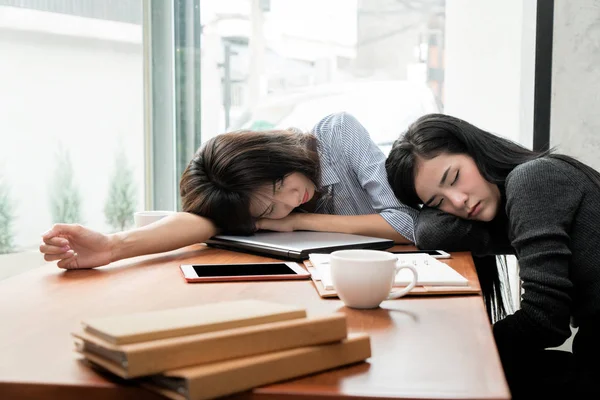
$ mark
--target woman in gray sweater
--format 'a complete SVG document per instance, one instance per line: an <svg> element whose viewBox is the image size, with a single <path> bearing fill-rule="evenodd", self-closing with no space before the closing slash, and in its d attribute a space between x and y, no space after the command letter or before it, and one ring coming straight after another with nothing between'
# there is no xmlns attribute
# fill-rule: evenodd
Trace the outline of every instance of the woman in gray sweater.
<svg viewBox="0 0 600 400"><path fill-rule="evenodd" d="M591 395L598 399L600 371L600 176L598 172L568 156L533 152L510 141L493 135L457 118L439 114L431 114L418 119L395 144L386 162L388 178L396 195L402 203L422 210L415 231L417 245L422 248L442 248L448 250L471 250L476 255L513 253L518 257L523 290L521 309L506 317L499 289L498 268L478 269L490 315L504 316L494 323L493 331L509 385L515 398ZM573 353L544 350L561 344L571 335L570 322L579 327L573 343Z"/></svg>

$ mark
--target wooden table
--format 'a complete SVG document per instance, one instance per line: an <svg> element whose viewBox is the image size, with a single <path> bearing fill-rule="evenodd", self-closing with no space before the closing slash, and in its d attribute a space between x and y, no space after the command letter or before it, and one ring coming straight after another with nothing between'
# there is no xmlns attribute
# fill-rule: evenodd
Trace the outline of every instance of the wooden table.
<svg viewBox="0 0 600 400"><path fill-rule="evenodd" d="M187 284L181 277L178 266L183 263L253 262L273 260L269 258L214 249L198 245L169 253L128 260L95 270L64 271L52 266L41 267L0 282L0 399L36 398L53 399L158 399L157 395L101 374L92 369L73 352L73 342L70 332L77 328L80 320L91 317L162 309L237 299L252 298L304 306L308 310L342 311L347 315L350 332L369 332L372 342L372 356L368 362L299 379L255 389L235 398L269 399L396 398L424 399L508 399L509 394L482 301L480 295L415 297L384 302L378 310L355 310L346 308L339 299L320 299L311 281ZM455 253L448 263L477 285L477 279L469 253Z"/></svg>

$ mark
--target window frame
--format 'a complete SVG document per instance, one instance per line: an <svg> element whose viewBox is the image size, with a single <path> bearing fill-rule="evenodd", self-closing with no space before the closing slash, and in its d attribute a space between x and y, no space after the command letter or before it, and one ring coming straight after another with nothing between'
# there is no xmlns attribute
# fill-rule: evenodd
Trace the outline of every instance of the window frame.
<svg viewBox="0 0 600 400"><path fill-rule="evenodd" d="M150 210L181 210L178 182L188 163L201 142L200 117L200 0L148 0L143 3L144 81L144 98L145 188L145 209Z"/></svg>

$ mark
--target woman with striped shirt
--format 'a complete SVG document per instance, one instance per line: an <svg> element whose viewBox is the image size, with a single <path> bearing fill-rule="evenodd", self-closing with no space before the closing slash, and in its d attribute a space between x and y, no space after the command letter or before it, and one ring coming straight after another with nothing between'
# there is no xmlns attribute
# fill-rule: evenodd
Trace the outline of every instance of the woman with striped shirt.
<svg viewBox="0 0 600 400"><path fill-rule="evenodd" d="M180 183L183 211L141 228L106 235L78 225L57 224L44 234L40 249L46 261L58 261L58 266L65 269L92 268L105 265L118 260L141 255L168 251L207 240L218 233L248 234L258 229L277 231L305 230L350 233L392 239L399 243L414 242L414 226L418 212L398 202L388 183L385 168L385 156L372 140L364 127L351 114L339 113L324 117L309 134L290 130L261 132L241 131L222 134L210 140L199 149L182 176Z"/></svg>

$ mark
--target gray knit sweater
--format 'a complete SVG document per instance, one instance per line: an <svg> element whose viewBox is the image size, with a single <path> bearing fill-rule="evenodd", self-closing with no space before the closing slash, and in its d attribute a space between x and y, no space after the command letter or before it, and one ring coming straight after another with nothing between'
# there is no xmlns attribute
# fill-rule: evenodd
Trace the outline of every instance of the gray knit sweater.
<svg viewBox="0 0 600 400"><path fill-rule="evenodd" d="M561 345L570 335L570 316L584 326L600 326L600 190L583 172L562 160L547 157L521 164L508 175L505 185L505 213L490 223L466 221L432 209L422 210L415 233L418 247L452 250L471 250L475 254L517 254L524 291L520 310L495 324L494 333L499 350L520 348L539 349Z"/></svg>

